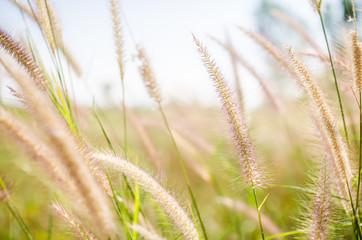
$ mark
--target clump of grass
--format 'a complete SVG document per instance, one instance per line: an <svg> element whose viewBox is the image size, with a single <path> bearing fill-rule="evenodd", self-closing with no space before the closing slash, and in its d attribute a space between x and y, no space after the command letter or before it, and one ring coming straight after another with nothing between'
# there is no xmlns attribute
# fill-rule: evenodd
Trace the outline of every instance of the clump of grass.
<svg viewBox="0 0 362 240"><path fill-rule="evenodd" d="M123 124L123 157L118 157L118 137L116 133L107 130L107 122L93 110L94 115L105 138L105 143L114 151L112 155L99 153L99 145L88 144L87 130L92 140L99 132L90 124L89 128L78 127L78 118L73 113L78 106L69 99L61 52L79 76L81 71L71 54L64 45L61 25L54 8L49 0L38 0L35 11L28 0L28 5L12 0L20 10L36 21L47 44L55 73L46 71L48 63L42 61L35 42L28 35L29 50L0 28L0 48L14 59L1 56L0 61L10 75L19 84L21 90L11 90L26 107L29 121L37 127L31 128L0 105L0 125L6 141L10 138L34 159L63 192L63 197L51 184L47 185L50 197L46 200L54 212L72 231L74 236L80 239L201 239L215 238L228 239L255 239L258 231L253 228L259 224L261 239L273 239L303 234L310 239L327 239L334 236L362 238L360 224L360 179L362 152L360 147L358 176L353 171L353 162L358 135L354 129L354 110L347 118L344 114L337 80L338 70L346 80L353 75L353 85L360 97L355 96L361 118L361 44L358 38L354 1L353 5L355 28L351 33L352 60L347 60L342 57L332 58L322 15L322 1L312 0L311 4L319 15L329 55L324 54L305 29L291 18L278 12L272 13L300 33L317 52L308 54L329 63L332 70L342 116L344 137L332 112L333 106L326 101L327 87L323 90L291 48L287 48L287 54L262 35L239 27L241 31L256 42L273 57L285 71L299 83L309 101L311 112L316 121L316 130L312 132L302 131L303 120L297 120L287 127L292 140L289 127L293 126L300 135L319 134L325 153L318 155L318 159L326 158L323 164L316 163L307 157L294 155L296 147L305 147L308 153L308 142L290 144L279 131L279 123L262 107L246 114L237 63L243 65L258 81L271 105L283 121L300 111L298 103L286 102L290 109L286 109L262 75L245 59L237 52L237 45L233 46L229 37L225 43L215 39L230 54L236 88L236 96L207 50L194 35L194 40L203 63L214 85L226 117L240 167L235 167L233 157L217 122L218 114L214 109L189 109L171 108L170 113L178 112L177 118L167 118L163 106L166 101L144 48L136 47L140 75L152 100L157 104L162 119L148 119L150 112L136 112L126 107L125 94L125 52L123 28L125 19L118 0L110 0L111 14L117 59L122 86ZM309 169L321 165L315 188L307 188L291 185L266 185L267 178L260 167L265 165L258 162L256 147L251 139L250 129L260 128L265 139L269 139L261 144L260 149L268 154L268 160L280 170L280 166L295 165ZM16 220L24 234L30 239L38 238L36 224L27 225L30 214L17 209L1 177L0 199L10 212L4 217L0 213L0 239L4 231L12 239L12 217ZM189 196L188 209L184 208L171 193L145 171L138 167L138 163L148 159L164 179L176 178L178 171L182 173ZM306 206L307 218L302 218L304 229L293 230L295 223L290 221L299 202L287 201L294 196L292 191L310 195L312 202ZM236 189L232 174L224 174L222 167L228 163L242 180L252 194L241 194ZM341 219L349 218L350 222L333 223L330 218L334 206L331 201L338 198L345 212L340 214ZM302 181L290 166L279 179L287 182ZM57 237L52 231L65 231L53 228L50 216L47 231L49 239ZM0 153L14 149L10 144L1 142ZM37 176L24 165L21 169L32 176ZM353 133L353 144L349 143L347 130ZM201 113L208 113L211 119L201 118ZM260 202L257 193L267 196ZM7 158L20 155L13 151ZM2 225L2 218L9 223L7 227ZM11 175L6 168L0 174ZM108 116L114 112L101 109ZM83 113L81 121L87 119L87 113ZM117 214L121 225L113 218ZM249 125L246 118L254 119ZM262 126L257 124L260 118L263 122ZM350 108L351 103L346 101L345 105ZM353 233L347 233L352 225ZM175 160L180 165L174 168ZM250 207L255 202L256 209ZM109 208L112 201L114 209ZM168 135L163 134L166 128ZM171 141L173 149L169 148Z"/></svg>
<svg viewBox="0 0 362 240"><path fill-rule="evenodd" d="M158 105L159 110L161 114L165 125L171 138L174 148L176 152L178 162L180 167L190 195L194 209L195 209L197 218L200 223L202 230L204 236L206 240L208 239L206 231L195 197L191 187L190 181L186 170L184 164L184 162L181 156L180 151L176 142L174 135L172 131L165 113L161 104L162 98L159 86L157 82L149 59L146 54L144 49L140 47L137 48L138 53L138 58L142 64L139 67L139 71L146 87L150 95Z"/></svg>
<svg viewBox="0 0 362 240"><path fill-rule="evenodd" d="M345 198L349 199L349 184L352 178L352 172L346 143L336 127L336 122L327 104L324 96L317 83L307 71L302 63L294 54L291 48L287 48L288 54L295 68L295 70L298 74L298 82L306 93L310 101L312 109L317 113L317 121L321 129L321 133L325 144L327 154L332 166L338 174L336 177L340 195ZM348 214L351 210L347 203L343 201L343 205Z"/></svg>
<svg viewBox="0 0 362 240"><path fill-rule="evenodd" d="M91 218L92 224L95 228L97 234L113 236L114 228L112 218L112 214L109 209L107 200L91 174L89 169L85 164L81 155L77 150L77 145L72 135L69 134L69 131L64 121L60 117L43 91L39 90L34 82L29 80L28 76L19 72L15 79L22 89L26 100L33 114L41 124L41 128L43 132L48 138L51 148L62 161L64 167L73 180L87 208L87 213ZM9 35L0 32L5 35L4 39L10 44L2 46L11 53L16 45Z"/></svg>
<svg viewBox="0 0 362 240"><path fill-rule="evenodd" d="M194 40L197 46L203 62L209 74L215 85L216 91L222 103L223 109L225 111L233 137L235 148L239 158L245 184L252 187L253 193L258 214L262 239L264 239L264 233L258 200L257 199L256 188L261 187L263 183L260 172L258 170L256 164L254 150L250 138L249 139L247 128L238 109L239 108L230 91L222 75L214 61L209 55L205 47L201 44L197 38L193 35Z"/></svg>

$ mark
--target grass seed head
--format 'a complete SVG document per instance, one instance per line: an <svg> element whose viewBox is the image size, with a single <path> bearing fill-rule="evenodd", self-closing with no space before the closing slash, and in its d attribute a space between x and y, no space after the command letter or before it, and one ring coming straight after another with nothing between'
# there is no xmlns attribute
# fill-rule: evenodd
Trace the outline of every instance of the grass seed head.
<svg viewBox="0 0 362 240"><path fill-rule="evenodd" d="M241 117L238 106L232 95L232 94L227 84L213 59L209 55L207 50L194 35L193 37L204 64L213 82L222 105L223 109L226 114L234 141L234 145L239 158L243 174L242 173L246 185L250 185L254 187L260 187L262 184L261 176L257 169L254 150L250 139L248 135L248 131L246 125Z"/></svg>
<svg viewBox="0 0 362 240"><path fill-rule="evenodd" d="M323 144L325 148L327 156L330 161L332 166L338 173L337 177L340 184L340 193L342 197L348 198L348 189L345 182L349 183L352 177L352 173L350 163L347 147L345 142L337 128L337 124L333 116L322 91L315 80L311 76L302 63L294 54L291 48L287 47L286 49L297 74L298 72L298 83L304 90L310 101L311 106L317 117L317 122L320 129ZM343 204L348 213L350 210L347 204Z"/></svg>
<svg viewBox="0 0 362 240"><path fill-rule="evenodd" d="M358 36L356 31L351 31L350 33L352 49L352 54L353 70L353 74L354 86L357 91L362 91L362 49L361 44L358 39Z"/></svg>
<svg viewBox="0 0 362 240"><path fill-rule="evenodd" d="M161 103L162 99L161 92L157 81L155 76L149 59L145 52L144 48L140 47L138 49L138 59L140 60L141 64L139 67L139 71L148 91L150 95L157 103Z"/></svg>
<svg viewBox="0 0 362 240"><path fill-rule="evenodd" d="M124 78L124 43L122 29L119 11L120 11L119 0L111 0L111 7L113 26L114 37L115 39L116 51L118 59L119 68L122 82Z"/></svg>
<svg viewBox="0 0 362 240"><path fill-rule="evenodd" d="M16 42L13 38L2 29L0 27L0 47L2 48L18 62L28 73L36 83L42 90L46 89L46 81L44 76L43 73L38 65L28 52L22 47L20 43Z"/></svg>

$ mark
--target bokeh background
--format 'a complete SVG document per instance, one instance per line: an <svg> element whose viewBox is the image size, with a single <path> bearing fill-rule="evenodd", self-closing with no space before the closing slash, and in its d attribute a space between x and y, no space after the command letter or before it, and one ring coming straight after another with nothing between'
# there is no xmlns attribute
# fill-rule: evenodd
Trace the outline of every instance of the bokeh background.
<svg viewBox="0 0 362 240"><path fill-rule="evenodd" d="M180 169L176 167L176 154L155 103L148 94L137 68L136 46L140 45L146 48L162 92L166 114L175 134L188 172L208 230L213 239L259 239L258 225L247 214L225 208L216 201L220 195L203 173L208 170L217 178L226 196L243 201L255 215L254 201L240 179L240 173L229 136L228 128L212 83L202 63L192 38L192 32L205 44L231 86L236 90L230 55L210 37L225 41L229 38L237 52L264 77L286 106L286 112L282 114L273 111L254 77L243 66L237 65L247 112L247 122L261 165L267 172L268 183L277 185L260 191L260 200L270 193L262 211L284 232L300 229L304 206L309 206L303 189L311 180L309 176L316 166L316 161L324 157L302 92L291 78L258 46L239 31L236 26L259 32L279 47L285 44L291 45L298 52L315 52L297 32L275 16L275 11L280 11L302 24L322 50L327 53L319 18L307 0L188 0L178 1L156 0L121 0L125 56L126 105L133 110L141 123L147 130L166 170L168 177L161 182L182 201L187 198ZM66 80L71 95L79 107L75 107L82 135L95 150L110 150L91 107L95 103L100 118L117 154L122 155L123 131L121 103L122 91L113 36L110 4L108 0L52 0L54 7L62 24L64 45L70 50L84 72L80 78L70 68ZM6 136L0 132L0 175L8 185L15 204L37 239L44 239L48 236L47 229L53 219L48 205L58 197L52 190L53 185L39 167ZM0 27L5 29L17 39L25 39L28 33L46 65L52 65L48 49L35 23L29 17L23 16L11 0L0 0ZM323 14L333 54L342 53L346 44L345 29L352 26L349 20L352 13L351 0L324 0L323 5ZM20 119L33 129L37 127L31 116L11 93L8 87L18 88L14 82L0 65L0 100ZM338 106L329 66L314 58L304 57L308 67L322 84L339 119ZM0 239L23 239L24 235L4 204L0 204ZM129 123L129 143L141 166L151 172L158 172L150 162L134 127ZM356 103L343 91L352 143L358 144ZM54 239L70 238L69 229L54 218ZM150 218L159 225L157 208L145 193L145 208L150 210ZM348 86L350 79L343 78L342 86ZM357 1L357 18L361 8L361 2ZM279 185L297 186L298 188L283 188ZM172 226L166 222L158 230ZM172 231L164 231L167 237L172 237ZM344 237L343 231L350 232L347 226L339 234ZM201 175L195 166L201 166Z"/></svg>
<svg viewBox="0 0 362 240"><path fill-rule="evenodd" d="M210 39L210 35L223 41L229 35L234 46L241 55L264 76L268 76L271 83L278 81L290 86L288 82L283 82L280 76L274 74L275 70L263 53L252 41L236 30L236 26L242 26L248 29L257 31L267 36L270 40L279 45L288 44L307 51L310 47L302 41L298 33L272 15L273 9L281 10L305 26L321 48L325 48L319 20L307 0L275 0L240 1L236 0L220 1L216 0L182 1L169 1L165 0L143 1L122 0L121 4L122 10L122 21L126 52L125 61L125 78L127 92L126 101L131 106L148 106L150 102L137 70L135 45L143 45L151 59L152 64L166 101L171 102L199 103L207 106L216 104L215 95L206 73L201 65L190 33L197 35L207 46L228 80L232 80L233 76L229 55ZM92 104L94 99L101 106L119 104L121 97L121 88L114 45L109 1L100 0L54 1L54 6L63 27L64 43L71 51L80 65L84 74L80 79L72 75L77 102L83 104ZM41 36L32 20L22 16L16 6L9 0L0 0L0 25L15 36L24 36L27 25L39 49L46 56L48 51ZM346 24L351 12L350 0L329 0L323 2L328 33L333 41L338 41L341 27ZM253 108L262 104L261 89L246 70L241 67L239 69L247 108ZM5 102L13 101L6 86L14 84L2 75L1 80L1 96ZM285 93L292 96L296 93L288 87Z"/></svg>

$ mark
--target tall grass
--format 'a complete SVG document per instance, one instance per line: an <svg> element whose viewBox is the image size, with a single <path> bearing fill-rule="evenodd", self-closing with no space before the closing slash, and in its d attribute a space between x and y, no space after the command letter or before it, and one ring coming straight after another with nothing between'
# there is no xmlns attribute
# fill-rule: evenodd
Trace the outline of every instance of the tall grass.
<svg viewBox="0 0 362 240"><path fill-rule="evenodd" d="M215 40L230 56L236 94L205 46L193 34L193 39L204 66L214 87L222 109L168 104L159 84L149 56L140 44L134 49L140 77L159 113L127 107L125 95L132 94L125 86L125 26L119 1L111 0L109 13L112 20L116 58L121 81L122 109L98 109L77 105L67 90L72 88L75 95L78 91L68 84L69 71L82 75L79 65L63 42L63 31L55 9L50 0L38 0L33 5L29 0L26 4L13 0L22 14L34 20L48 50L48 61L39 53L40 43L34 42L29 28L26 46L0 27L0 63L19 87L10 91L24 107L0 105L0 187L0 239L62 239L66 238L89 239L288 239L296 237L311 239L362 239L360 200L362 157L362 108L361 104L362 72L362 49L357 26L355 1L353 1L354 29L350 29L350 42L342 43L351 48L349 55L336 54L330 45L324 21L323 1L312 0L311 5L319 16L326 49L318 45L300 23L280 11L273 11L273 15L301 34L313 49L312 53L298 52L295 47L280 48L261 34L242 27L236 28L253 40L270 55L276 64L273 70L294 80L303 92L298 100L280 95L281 91L275 91L269 81L274 79L259 72L260 66L253 67L244 53L238 51L237 39ZM239 73L240 66L246 69L257 81L268 103L252 111L245 108L246 99L242 85L246 77ZM306 55L317 57L323 61L318 65L323 73L319 78L312 74L302 57ZM333 113L338 107L340 114ZM119 113L124 118L119 122Z"/></svg>

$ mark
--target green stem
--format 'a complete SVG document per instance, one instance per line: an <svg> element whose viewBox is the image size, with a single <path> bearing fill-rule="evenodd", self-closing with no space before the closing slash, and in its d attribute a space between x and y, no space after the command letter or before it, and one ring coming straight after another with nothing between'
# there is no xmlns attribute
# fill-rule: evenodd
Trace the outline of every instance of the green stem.
<svg viewBox="0 0 362 240"><path fill-rule="evenodd" d="M185 168L183 162L178 148L174 137L170 127L168 121L164 112L161 104L159 102L159 109L161 113L163 120L167 129L169 133L174 147L176 152L177 158L187 185L190 185L190 182Z"/></svg>
<svg viewBox="0 0 362 240"><path fill-rule="evenodd" d="M334 79L335 86L338 97L341 114L343 122L345 136L347 141L348 146L350 144L348 134L345 120L343 107L338 85L337 79L333 63L332 57L328 40L327 36L323 19L322 14L320 10L318 10L318 12L320 19L326 44L328 50L329 58L331 66Z"/></svg>
<svg viewBox="0 0 362 240"><path fill-rule="evenodd" d="M128 148L127 133L127 122L126 113L125 96L125 91L124 80L123 78L121 79L122 85L122 97L123 115L123 119L124 137L124 151L127 159L128 152Z"/></svg>
<svg viewBox="0 0 362 240"><path fill-rule="evenodd" d="M259 223L261 232L262 239L265 240L264 232L263 227L261 216L261 215L258 202L257 197L257 195L256 190L254 186L252 186L253 192L253 194L257 210L258 214Z"/></svg>
<svg viewBox="0 0 362 240"><path fill-rule="evenodd" d="M359 110L360 114L360 137L359 154L359 164L358 181L357 189L356 204L356 209L358 213L359 211L359 197L360 183L360 179L362 167L362 138L361 140L362 134L362 107L361 103L362 95L360 90L359 94L359 98L360 106Z"/></svg>
<svg viewBox="0 0 362 240"><path fill-rule="evenodd" d="M360 106L359 110L360 114L360 135L359 154L359 162L358 181L357 190L356 195L357 193L356 200L356 218L358 217L358 219L356 219L357 222L356 224L358 224L357 227L360 233L360 228L358 222L360 211L359 210L359 201L360 189L360 185L361 181L360 181L362 166L362 138L361 140L362 134L362 107L361 103L362 95L360 90L359 94L359 98Z"/></svg>
<svg viewBox="0 0 362 240"><path fill-rule="evenodd" d="M139 190L139 186L138 183L135 183L135 202L133 219L133 223L134 225L138 225L139 220L139 216L140 200L139 194L140 194ZM133 239L136 240L138 239L138 235L137 231L133 230ZM137 166L138 165L138 161L136 161Z"/></svg>
<svg viewBox="0 0 362 240"><path fill-rule="evenodd" d="M167 119L162 107L161 103L158 103L159 109L163 118L166 127L169 133L172 140L172 142L176 152L178 161L183 173L184 178L186 182L188 189L192 202L197 214L203 233L205 240L208 240L208 235L207 237L206 229L202 220L201 215L199 211L198 206L191 188L190 182L182 159L178 148L175 139L173 135Z"/></svg>
<svg viewBox="0 0 362 240"><path fill-rule="evenodd" d="M360 182L362 163L362 107L361 103L362 95L361 91L359 91L359 104L360 122L360 137L359 142L360 140L359 149L359 162L358 181L357 190L356 195L357 193L356 200L356 210L357 214L356 214L358 218L356 220L358 225L357 226L360 233L360 226L359 222L360 218L359 201L360 190L360 186L361 180ZM354 0L352 0L353 11L354 21L354 25L356 33L357 35L358 28L357 30L356 12L355 8L355 4Z"/></svg>
<svg viewBox="0 0 362 240"><path fill-rule="evenodd" d="M346 184L348 189L349 199L350 197L350 202L352 210L353 217L352 224L354 228L354 232L356 236L356 239L362 239L362 237L358 221L357 216L356 210L353 203L353 200L349 185L348 180L346 180Z"/></svg>
<svg viewBox="0 0 362 240"><path fill-rule="evenodd" d="M125 216L123 214L122 208L124 209L126 209L122 207L124 206L120 206L119 200L117 198L115 191L113 187L113 185L108 174L107 172L106 176L107 175L108 182L109 182L112 193L113 201L114 199L113 204L115 209L117 213L120 218L123 225L126 231L127 239L133 240L133 237L128 226ZM126 213L128 212L126 211L125 211Z"/></svg>
<svg viewBox="0 0 362 240"><path fill-rule="evenodd" d="M285 237L287 236L299 234L304 233L304 231L302 230L297 230L295 231L286 232L279 234L273 235L266 238L267 240L270 239L276 239L276 238L280 239L281 237Z"/></svg>

